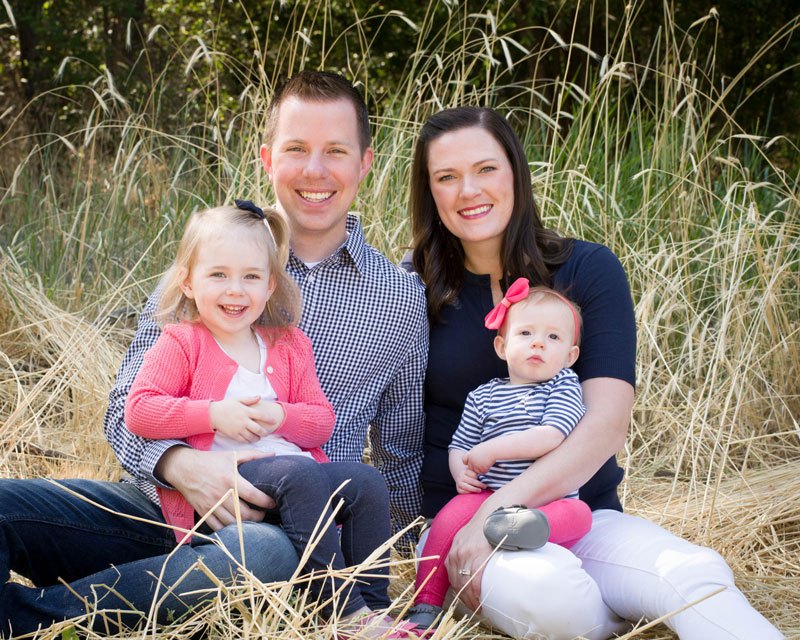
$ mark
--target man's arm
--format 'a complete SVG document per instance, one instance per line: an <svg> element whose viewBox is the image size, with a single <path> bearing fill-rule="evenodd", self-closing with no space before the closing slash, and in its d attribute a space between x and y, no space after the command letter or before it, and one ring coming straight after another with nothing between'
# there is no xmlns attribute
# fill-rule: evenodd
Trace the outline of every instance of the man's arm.
<svg viewBox="0 0 800 640"><path fill-rule="evenodd" d="M413 320L419 328L415 338L410 343L403 363L382 395L370 432L370 442L375 466L382 472L389 489L391 514L394 531L404 528L419 515L421 506L421 492L420 475L422 462L425 420L423 407L425 371L427 364L429 336L428 322L423 307Z"/></svg>

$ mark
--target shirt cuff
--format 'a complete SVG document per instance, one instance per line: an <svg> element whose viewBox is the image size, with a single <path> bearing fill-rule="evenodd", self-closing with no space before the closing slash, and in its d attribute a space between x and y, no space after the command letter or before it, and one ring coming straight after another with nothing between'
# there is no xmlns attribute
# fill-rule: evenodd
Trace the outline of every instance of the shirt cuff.
<svg viewBox="0 0 800 640"><path fill-rule="evenodd" d="M142 458L141 467L141 471L145 478L157 487L168 489L174 488L155 475L155 469L162 456L170 449L175 446L189 446L184 441L178 440L153 440L148 442Z"/></svg>

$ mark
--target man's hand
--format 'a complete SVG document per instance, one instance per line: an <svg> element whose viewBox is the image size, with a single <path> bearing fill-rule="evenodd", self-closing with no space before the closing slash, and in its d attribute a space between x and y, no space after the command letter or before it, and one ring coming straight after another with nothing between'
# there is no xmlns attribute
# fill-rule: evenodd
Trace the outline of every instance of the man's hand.
<svg viewBox="0 0 800 640"><path fill-rule="evenodd" d="M226 493L231 492L205 521L215 531L236 522L236 501L233 490L235 486L238 491L238 506L242 520L259 521L263 519L265 510L275 508L275 501L238 474L237 468L240 463L270 455L254 451L237 453L231 452L203 451L181 446L175 446L167 451L158 463L155 471L158 477L178 490L200 516L207 513Z"/></svg>
<svg viewBox="0 0 800 640"><path fill-rule="evenodd" d="M491 441L478 444L469 451L464 454L463 459L463 463L472 471L477 474L484 474L496 463L497 459L494 454Z"/></svg>

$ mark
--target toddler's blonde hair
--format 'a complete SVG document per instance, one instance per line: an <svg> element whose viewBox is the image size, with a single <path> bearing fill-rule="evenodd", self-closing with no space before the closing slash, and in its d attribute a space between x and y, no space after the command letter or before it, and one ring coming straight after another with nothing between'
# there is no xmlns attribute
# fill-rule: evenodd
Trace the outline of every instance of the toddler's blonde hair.
<svg viewBox="0 0 800 640"><path fill-rule="evenodd" d="M283 215L275 209L264 208L264 220L256 213L228 205L192 212L180 242L175 260L165 274L156 317L160 326L172 322L197 322L199 317L196 303L184 295L181 285L191 273L201 244L213 237L219 237L234 229L244 229L253 236L262 247L268 258L269 275L275 281L275 288L263 312L255 324L273 327L286 327L296 325L300 318L301 310L301 294L295 281L286 273L285 268L289 254L289 226Z"/></svg>

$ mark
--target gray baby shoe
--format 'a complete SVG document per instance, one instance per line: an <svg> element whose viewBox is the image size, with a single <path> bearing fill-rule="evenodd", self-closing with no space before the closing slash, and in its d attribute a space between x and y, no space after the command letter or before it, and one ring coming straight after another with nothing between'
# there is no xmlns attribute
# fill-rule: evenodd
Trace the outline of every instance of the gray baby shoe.
<svg viewBox="0 0 800 640"><path fill-rule="evenodd" d="M420 630L425 630L433 628L443 613L443 608L433 605L420 603L412 606L407 613L405 617L406 621L416 624Z"/></svg>
<svg viewBox="0 0 800 640"><path fill-rule="evenodd" d="M550 527L547 517L541 510L528 508L522 505L514 505L510 507L501 507L489 515L485 520L483 530L487 541L494 547L504 550L531 550L540 548L546 543L550 535Z"/></svg>

